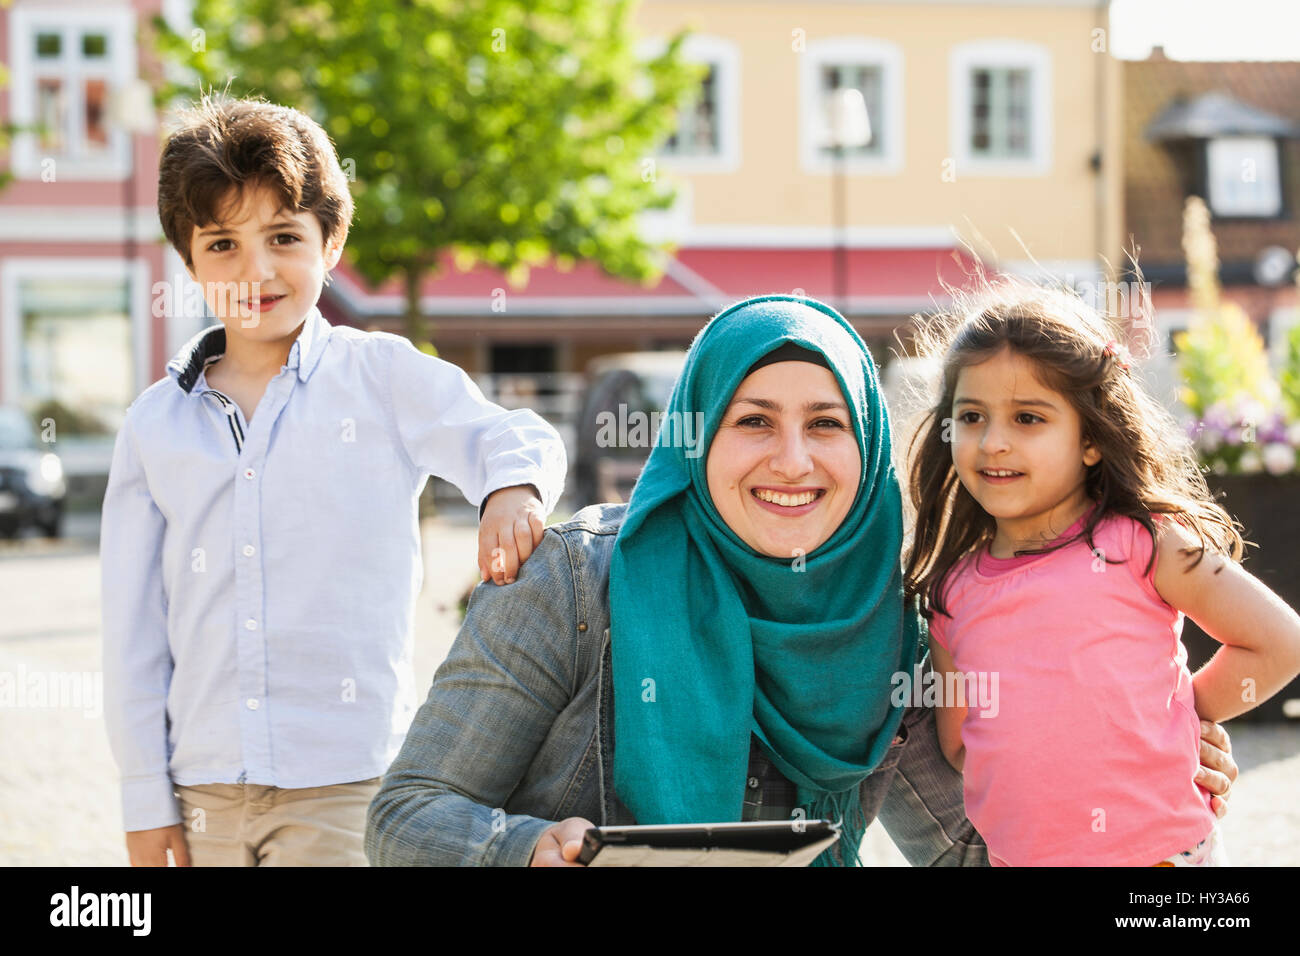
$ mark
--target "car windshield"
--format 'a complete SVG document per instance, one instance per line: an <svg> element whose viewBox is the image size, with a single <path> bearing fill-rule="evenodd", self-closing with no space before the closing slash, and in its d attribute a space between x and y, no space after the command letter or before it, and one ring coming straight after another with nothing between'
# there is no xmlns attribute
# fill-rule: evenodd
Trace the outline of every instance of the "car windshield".
<svg viewBox="0 0 1300 956"><path fill-rule="evenodd" d="M35 445L35 438L30 424L25 415L14 409L0 409L0 449L10 449L29 448Z"/></svg>

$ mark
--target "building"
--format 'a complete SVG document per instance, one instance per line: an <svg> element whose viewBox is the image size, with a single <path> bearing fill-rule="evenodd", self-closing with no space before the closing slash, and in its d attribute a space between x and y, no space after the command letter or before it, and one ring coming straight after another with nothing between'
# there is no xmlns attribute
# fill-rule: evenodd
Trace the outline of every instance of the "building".
<svg viewBox="0 0 1300 956"><path fill-rule="evenodd" d="M1151 289L1157 327L1167 351L1172 349L1172 336L1191 322L1182 239L1182 215L1185 198L1195 194L1207 202L1217 243L1223 296L1241 305L1259 327L1276 363L1281 362L1286 330L1296 319L1295 259L1300 242L1300 62L1196 62L1167 60L1158 47L1147 60L1124 63L1125 135L1124 230L1141 247L1140 268Z"/></svg>
<svg viewBox="0 0 1300 956"><path fill-rule="evenodd" d="M749 294L800 291L838 304L884 360L900 324L945 298L944 283L961 285L977 259L992 269L1101 284L1105 262L1121 261L1120 63L1107 53L1108 3L1044 0L1013 2L766 2L645 0L636 20L650 43L689 28L686 57L708 65L703 91L657 162L679 185L678 207L646 224L679 244L658 285L646 289L606 277L589 265L568 273L536 268L526 289L515 288L487 267L463 274L449 267L423 284L420 299L440 354L475 373L579 372L596 354L684 346L716 308ZM397 281L373 290L345 265L322 300L333 320L400 331L404 301ZM869 144L848 152L841 196L837 196L832 151L827 144L827 99L846 85L862 89L873 135ZM843 246L847 289L835 286L836 246Z"/></svg>
<svg viewBox="0 0 1300 956"><path fill-rule="evenodd" d="M0 194L0 403L20 406L37 418L56 417L58 449L70 473L105 471L114 435L130 400L161 375L166 359L204 321L200 310L187 316L166 306L173 297L160 285L185 272L181 259L162 243L156 208L158 136L148 89L139 84L158 69L138 40L141 25L176 5L157 0L88 3L18 2L0 9L0 52L9 68L8 85L0 89L0 119L29 129L13 137L6 166L15 178Z"/></svg>
<svg viewBox="0 0 1300 956"><path fill-rule="evenodd" d="M636 17L648 45L690 27L686 56L708 65L707 79L656 162L680 187L677 208L644 222L644 228L678 243L659 283L643 289L582 265L568 273L536 268L528 287L517 290L492 270L445 271L424 284L420 297L441 354L477 375L579 372L601 353L685 346L711 313L726 302L757 292L804 292L839 304L885 361L897 327L944 296L944 283L960 285L977 261L990 268L1099 283L1106 261L1119 262L1122 230L1120 63L1108 54L1108 0L742 2L738 0L644 0ZM156 83L161 70L139 38L155 14L185 29L188 0L16 0L0 10L0 47L10 68L9 86L0 90L0 118L45 129L15 136L9 156L15 179L0 195L0 402L61 414L60 448L74 473L78 446L102 467L128 401L162 374L166 359L206 321L180 260L161 240L155 205L159 132L140 83ZM344 265L321 299L331 321L400 331L403 300L394 284L372 289ZM827 140L827 98L849 87L860 89L874 134L868 143L845 151L840 179Z"/></svg>

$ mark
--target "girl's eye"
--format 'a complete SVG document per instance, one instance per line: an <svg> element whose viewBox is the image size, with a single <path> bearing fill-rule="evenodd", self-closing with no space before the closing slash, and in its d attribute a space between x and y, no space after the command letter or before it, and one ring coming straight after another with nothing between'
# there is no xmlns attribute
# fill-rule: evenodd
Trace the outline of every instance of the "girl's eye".
<svg viewBox="0 0 1300 956"><path fill-rule="evenodd" d="M221 252L226 251L226 245L232 242L228 239L220 239L210 245L207 249L211 252Z"/></svg>
<svg viewBox="0 0 1300 956"><path fill-rule="evenodd" d="M967 411L958 415L957 420L963 424L975 424L979 417L979 412Z"/></svg>
<svg viewBox="0 0 1300 956"><path fill-rule="evenodd" d="M1017 416L1017 421L1022 424L1032 424L1044 421L1041 417L1031 413L1023 412Z"/></svg>

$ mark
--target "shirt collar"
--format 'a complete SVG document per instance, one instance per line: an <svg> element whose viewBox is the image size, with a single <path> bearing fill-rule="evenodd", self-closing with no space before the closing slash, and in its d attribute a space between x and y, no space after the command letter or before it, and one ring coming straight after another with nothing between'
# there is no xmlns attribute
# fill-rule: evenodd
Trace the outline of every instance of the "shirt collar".
<svg viewBox="0 0 1300 956"><path fill-rule="evenodd" d="M205 367L226 351L226 332L223 325L218 324L203 330L190 339L168 363L166 369L185 393L190 393ZM318 365L333 328L323 317L318 308L314 307L306 318L286 360L285 367L297 370L299 380L305 383Z"/></svg>

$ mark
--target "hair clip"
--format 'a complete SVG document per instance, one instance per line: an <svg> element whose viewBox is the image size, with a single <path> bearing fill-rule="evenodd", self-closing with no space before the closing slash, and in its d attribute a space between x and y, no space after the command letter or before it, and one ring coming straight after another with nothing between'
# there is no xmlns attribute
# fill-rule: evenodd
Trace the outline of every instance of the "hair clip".
<svg viewBox="0 0 1300 956"><path fill-rule="evenodd" d="M1128 350L1116 340L1111 340L1104 346L1104 353L1114 358L1117 364L1127 373L1130 369L1130 360Z"/></svg>

